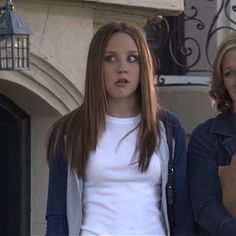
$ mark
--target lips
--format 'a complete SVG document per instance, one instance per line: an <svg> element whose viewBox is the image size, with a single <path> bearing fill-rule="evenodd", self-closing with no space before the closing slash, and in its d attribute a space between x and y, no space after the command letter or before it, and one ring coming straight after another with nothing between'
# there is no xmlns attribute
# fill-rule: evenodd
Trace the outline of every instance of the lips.
<svg viewBox="0 0 236 236"><path fill-rule="evenodd" d="M119 85L120 83L120 85L127 84L130 82L125 78L121 78L119 79L118 79L115 83Z"/></svg>

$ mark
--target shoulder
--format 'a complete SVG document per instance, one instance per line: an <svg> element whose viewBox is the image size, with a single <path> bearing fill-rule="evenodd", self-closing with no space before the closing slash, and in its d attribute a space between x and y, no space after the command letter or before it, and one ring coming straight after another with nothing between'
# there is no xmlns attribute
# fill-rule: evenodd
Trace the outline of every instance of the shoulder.
<svg viewBox="0 0 236 236"><path fill-rule="evenodd" d="M183 127L181 122L177 115L171 112L168 112L172 126L177 127L175 128L179 127Z"/></svg>
<svg viewBox="0 0 236 236"><path fill-rule="evenodd" d="M172 112L165 110L161 110L160 116L160 120L164 123L166 122L170 122L172 126L177 127L182 127L181 121L180 120L177 115Z"/></svg>
<svg viewBox="0 0 236 236"><path fill-rule="evenodd" d="M212 132L212 128L215 124L218 118L218 115L217 117L211 118L196 126L191 135L190 136L188 147L188 152L191 153L195 150L197 152L202 151L206 152L205 151L209 150L214 151L214 147L217 141L217 136L215 136Z"/></svg>
<svg viewBox="0 0 236 236"><path fill-rule="evenodd" d="M216 115L216 117L209 119L202 123L197 126L196 127L193 131L190 138L190 142L192 140L199 139L207 141L209 140L209 142L215 141L220 137L225 137L232 136L234 131L235 129L236 131L236 117L233 113L221 114L223 113Z"/></svg>
<svg viewBox="0 0 236 236"><path fill-rule="evenodd" d="M77 109L70 112L64 115L59 118L49 127L48 134L48 140L50 140L54 143L55 141L60 143L60 145L65 141L64 139L67 134L67 131L71 123L71 121L75 116L76 112L77 114L78 107Z"/></svg>
<svg viewBox="0 0 236 236"><path fill-rule="evenodd" d="M59 131L61 127L66 127L66 125L75 114L77 112L77 108L76 110L74 110L62 116L55 121L52 125L52 132L53 130L56 134L58 131L58 129Z"/></svg>
<svg viewBox="0 0 236 236"><path fill-rule="evenodd" d="M177 115L174 113L166 110L162 110L161 113L160 118L164 125L166 129L167 130L171 129L172 136L177 144L179 142L184 144L186 139L185 138L185 131L181 122Z"/></svg>
<svg viewBox="0 0 236 236"><path fill-rule="evenodd" d="M173 137L177 138L177 136L184 135L185 135L185 131L183 127L183 125L181 121L177 115L175 113L171 112L168 111L167 113L169 117L169 121L171 125L172 129Z"/></svg>
<svg viewBox="0 0 236 236"><path fill-rule="evenodd" d="M49 129L47 135L47 161L51 163L50 165L52 165L51 160L54 159L56 160L60 158L53 158L58 156L60 156L64 154L65 142L65 138L67 134L68 126L69 122L75 111L73 111L61 117L54 122Z"/></svg>
<svg viewBox="0 0 236 236"><path fill-rule="evenodd" d="M236 119L235 115L234 115L231 113L225 114L221 113L217 115L216 116L209 119L203 122L196 126L194 130L193 131L194 135L196 133L200 133L204 131L207 132L207 131L210 132L211 130L213 131L224 124L229 123L234 123Z"/></svg>
<svg viewBox="0 0 236 236"><path fill-rule="evenodd" d="M213 118L211 118L199 124L194 128L192 133L191 136L192 137L196 136L200 136L204 134L206 135L211 133L210 132L210 131L212 127L217 121L221 115L219 115Z"/></svg>

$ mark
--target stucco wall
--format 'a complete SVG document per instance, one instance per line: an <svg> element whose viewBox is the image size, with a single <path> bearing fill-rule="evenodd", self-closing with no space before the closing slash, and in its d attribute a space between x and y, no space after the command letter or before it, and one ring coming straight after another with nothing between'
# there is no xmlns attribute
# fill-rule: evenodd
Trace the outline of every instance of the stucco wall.
<svg viewBox="0 0 236 236"><path fill-rule="evenodd" d="M212 117L216 115L216 110L212 106L210 98L208 94L209 88L207 85L180 85L178 86L164 86L158 88L160 100L161 104L169 110L176 114L180 120L185 130L186 135L187 139L188 139L192 132L195 127L199 124Z"/></svg>
<svg viewBox="0 0 236 236"><path fill-rule="evenodd" d="M17 12L32 31L31 39L31 52L46 63L48 63L53 69L58 71L77 88L78 92L82 94L84 86L84 74L86 62L86 56L89 43L93 33L93 11L89 8L82 8L78 5L72 5L48 3L31 2L29 3L20 2L15 5ZM36 77L38 72L34 67L28 74L31 76Z"/></svg>

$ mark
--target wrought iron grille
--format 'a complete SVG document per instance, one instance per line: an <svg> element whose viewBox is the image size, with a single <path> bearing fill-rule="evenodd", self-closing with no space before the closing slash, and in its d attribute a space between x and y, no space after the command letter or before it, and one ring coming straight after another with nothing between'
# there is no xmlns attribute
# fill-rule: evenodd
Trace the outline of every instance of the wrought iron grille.
<svg viewBox="0 0 236 236"><path fill-rule="evenodd" d="M173 17L164 17L160 23L146 25L144 28L147 34L147 39L150 47L156 60L161 61L160 69L156 74L169 75L184 75L188 74L203 75L207 75L211 74L212 62L216 48L219 40L219 35L223 36L230 31L234 31L236 28L236 0L224 0L220 1L216 0L187 0L185 3L185 12L179 16ZM201 13L206 5L210 11L205 13L205 16Z"/></svg>

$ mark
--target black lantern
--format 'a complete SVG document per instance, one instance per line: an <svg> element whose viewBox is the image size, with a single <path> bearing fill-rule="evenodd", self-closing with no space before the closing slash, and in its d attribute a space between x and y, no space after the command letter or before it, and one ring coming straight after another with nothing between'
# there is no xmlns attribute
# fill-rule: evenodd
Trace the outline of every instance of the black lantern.
<svg viewBox="0 0 236 236"><path fill-rule="evenodd" d="M8 70L12 71L17 70L30 70L30 62L29 41L29 35L31 34L30 30L26 27L20 19L14 12L14 8L12 0L8 0L5 6L0 9L0 70Z"/></svg>

